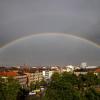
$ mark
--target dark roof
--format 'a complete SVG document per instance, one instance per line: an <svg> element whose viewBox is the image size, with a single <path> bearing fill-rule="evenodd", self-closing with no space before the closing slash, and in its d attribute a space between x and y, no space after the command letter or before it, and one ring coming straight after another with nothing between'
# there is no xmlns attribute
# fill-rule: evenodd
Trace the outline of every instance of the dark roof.
<svg viewBox="0 0 100 100"><path fill-rule="evenodd" d="M98 68L89 68L85 69L77 69L73 71L75 72L93 72Z"/></svg>
<svg viewBox="0 0 100 100"><path fill-rule="evenodd" d="M5 67L0 67L0 72L6 71L9 70Z"/></svg>

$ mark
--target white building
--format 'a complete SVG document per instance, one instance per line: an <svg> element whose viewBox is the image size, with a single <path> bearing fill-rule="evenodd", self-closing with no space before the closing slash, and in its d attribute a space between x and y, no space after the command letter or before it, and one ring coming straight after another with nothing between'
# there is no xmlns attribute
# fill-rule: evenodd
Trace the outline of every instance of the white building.
<svg viewBox="0 0 100 100"><path fill-rule="evenodd" d="M74 66L70 65L66 66L66 71L69 72L73 72L74 70Z"/></svg>
<svg viewBox="0 0 100 100"><path fill-rule="evenodd" d="M97 68L97 66L87 66L86 69L90 69Z"/></svg>
<svg viewBox="0 0 100 100"><path fill-rule="evenodd" d="M87 63L86 62L82 62L80 66L81 69L83 69L87 67Z"/></svg>
<svg viewBox="0 0 100 100"><path fill-rule="evenodd" d="M44 70L46 71L43 71L43 76L45 80L46 78L46 80L51 78L51 77L53 73L53 71L48 70Z"/></svg>

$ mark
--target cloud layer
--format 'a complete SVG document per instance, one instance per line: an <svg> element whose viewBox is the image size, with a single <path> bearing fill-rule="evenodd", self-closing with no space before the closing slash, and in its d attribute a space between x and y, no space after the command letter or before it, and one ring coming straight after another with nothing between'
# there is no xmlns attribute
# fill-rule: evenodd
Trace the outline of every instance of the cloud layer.
<svg viewBox="0 0 100 100"><path fill-rule="evenodd" d="M17 64L25 64L23 63L34 65L48 65L57 64L61 65L72 64L80 64L80 63L85 61L86 62L90 65L100 65L100 48L95 45L92 43L88 42L85 40L75 37L69 35L51 34L42 34L38 35L34 35L27 38L25 38L10 44L6 46L1 49L0 50L0 64L16 65Z"/></svg>
<svg viewBox="0 0 100 100"><path fill-rule="evenodd" d="M84 37L93 41L99 44L100 44L100 0L0 0L0 45L3 45L11 41L16 39L27 35L37 33L54 32L58 32L67 33L79 36Z"/></svg>

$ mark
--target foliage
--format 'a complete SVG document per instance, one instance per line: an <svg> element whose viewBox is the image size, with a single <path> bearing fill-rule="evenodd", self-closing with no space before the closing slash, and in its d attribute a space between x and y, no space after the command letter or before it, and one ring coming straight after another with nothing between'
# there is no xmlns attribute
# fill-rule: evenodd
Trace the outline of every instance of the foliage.
<svg viewBox="0 0 100 100"><path fill-rule="evenodd" d="M43 87L47 86L47 83L44 79L40 81L40 86L45 86Z"/></svg>
<svg viewBox="0 0 100 100"><path fill-rule="evenodd" d="M100 100L100 94L99 92L95 92L97 91L92 87L95 87L97 85L97 81L98 79L93 73L89 73L85 75L82 75L78 76L78 77L73 74L72 74L65 72L61 74L57 73L54 73L52 77L52 79L48 86L44 97L43 100Z"/></svg>
<svg viewBox="0 0 100 100"><path fill-rule="evenodd" d="M36 84L33 82L31 82L30 87L30 91L37 89L36 88Z"/></svg>
<svg viewBox="0 0 100 100"><path fill-rule="evenodd" d="M60 76L60 74L56 72L52 75L51 79L52 81L56 81L59 80Z"/></svg>
<svg viewBox="0 0 100 100"><path fill-rule="evenodd" d="M87 80L87 85L90 86L96 85L97 81L97 76L92 73L88 73L86 74Z"/></svg>
<svg viewBox="0 0 100 100"><path fill-rule="evenodd" d="M35 85L37 90L38 89L40 88L40 82L38 81L36 81Z"/></svg>
<svg viewBox="0 0 100 100"><path fill-rule="evenodd" d="M86 92L85 95L85 99L88 100L100 100L100 93L99 92L95 92L97 91L93 88L89 88Z"/></svg>
<svg viewBox="0 0 100 100"><path fill-rule="evenodd" d="M76 82L77 81L73 80L77 78L73 75L68 73L64 73L61 75L60 75L57 73L52 74L55 75L51 77L54 78L52 80L54 81L51 81L49 86L48 87L46 91L45 100L74 100L74 98L78 98L77 99L78 100L79 97L80 98L78 91L75 91L74 87L73 89L73 84L76 84ZM75 95L78 94L77 96Z"/></svg>
<svg viewBox="0 0 100 100"><path fill-rule="evenodd" d="M30 87L30 91L37 89L41 88L39 87L42 86L46 85L46 83L43 79L42 81L38 82L40 81L32 82L31 81Z"/></svg>
<svg viewBox="0 0 100 100"><path fill-rule="evenodd" d="M5 81L1 79L3 78L0 78L0 100L16 100L17 94L19 91L20 86L18 82L12 78L9 78Z"/></svg>
<svg viewBox="0 0 100 100"><path fill-rule="evenodd" d="M17 97L17 100L27 100L29 92L29 89L27 88L20 88L20 92L19 90Z"/></svg>
<svg viewBox="0 0 100 100"><path fill-rule="evenodd" d="M68 82L73 85L76 85L78 81L77 78L77 76L73 74L65 72L63 73L62 74L62 78L61 76L62 80L63 81L64 81Z"/></svg>
<svg viewBox="0 0 100 100"><path fill-rule="evenodd" d="M41 87L39 86L44 86L46 90L46 91L43 95L43 99L41 100L100 100L100 92L97 91L95 87L99 87L100 85L100 78L93 74L94 73L89 73L85 75L81 75L77 76L73 74L65 72L61 74L57 73L54 73L51 78L51 82L50 80L47 86L47 82L43 80L41 82L31 83L30 88L31 91L35 89L37 89ZM7 78L7 80L0 78L0 100L28 100L29 89L27 88L21 88L21 87L17 81L12 78ZM42 97L40 96L29 97L30 99L31 100L38 100Z"/></svg>

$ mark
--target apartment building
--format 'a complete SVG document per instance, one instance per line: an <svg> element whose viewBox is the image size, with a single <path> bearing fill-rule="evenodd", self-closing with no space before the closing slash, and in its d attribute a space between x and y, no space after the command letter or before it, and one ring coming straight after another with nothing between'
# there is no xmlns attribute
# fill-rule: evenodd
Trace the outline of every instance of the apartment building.
<svg viewBox="0 0 100 100"><path fill-rule="evenodd" d="M28 78L26 74L18 74L18 75L13 78L17 80L18 80L21 86L23 87L28 86Z"/></svg>
<svg viewBox="0 0 100 100"><path fill-rule="evenodd" d="M54 71L49 70L45 70L44 72L43 70L43 76L45 80L49 80L54 72Z"/></svg>
<svg viewBox="0 0 100 100"><path fill-rule="evenodd" d="M39 81L40 82L43 78L43 76L42 71L38 71L38 70L33 73L33 78L34 82Z"/></svg>

